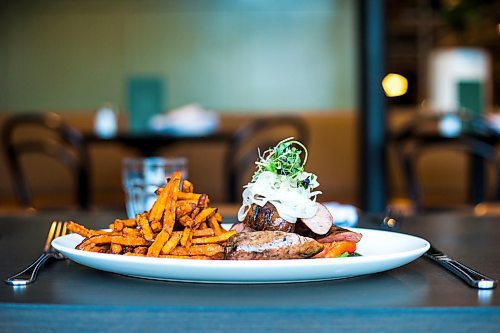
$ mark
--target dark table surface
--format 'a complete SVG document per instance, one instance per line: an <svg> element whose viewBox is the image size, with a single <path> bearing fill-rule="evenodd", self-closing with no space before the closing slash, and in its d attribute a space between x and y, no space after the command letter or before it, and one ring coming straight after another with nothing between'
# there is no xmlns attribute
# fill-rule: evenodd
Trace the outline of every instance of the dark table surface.
<svg viewBox="0 0 500 333"><path fill-rule="evenodd" d="M480 328L482 332L497 332L500 328L500 298L498 290L479 290L470 288L456 277L423 257L402 267L385 272L352 278L320 282L258 285L204 284L159 281L135 278L94 270L67 260L48 263L34 284L15 288L2 283L0 287L0 332L41 331L56 328L60 331L98 331L104 327L111 332L152 329L166 325L173 331L260 331L273 332L334 331L334 327L353 327L358 330L394 332L398 331L466 331ZM495 279L500 279L500 218L479 218L463 214L436 214L409 218L399 219L399 231L423 237L451 256ZM121 214L110 212L90 213L71 212L37 214L33 216L0 216L0 270L3 278L14 274L38 256L44 242L45 233L52 220L74 220L89 227L104 228ZM381 218L364 216L359 227L380 228Z"/></svg>
<svg viewBox="0 0 500 333"><path fill-rule="evenodd" d="M229 144L233 137L233 132L227 131L218 131L213 133L205 135L183 136L157 132L131 133L133 132L120 132L116 135L109 138L105 138L98 136L93 132L88 132L84 133L85 142L89 145L98 144L119 144L125 147L135 149L141 156L156 156L160 150L178 143L216 143Z"/></svg>

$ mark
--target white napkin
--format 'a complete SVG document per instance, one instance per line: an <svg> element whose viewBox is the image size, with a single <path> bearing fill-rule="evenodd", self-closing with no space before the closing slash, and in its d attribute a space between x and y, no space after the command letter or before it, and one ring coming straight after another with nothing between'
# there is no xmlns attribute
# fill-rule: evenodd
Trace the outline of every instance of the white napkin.
<svg viewBox="0 0 500 333"><path fill-rule="evenodd" d="M333 223L338 226L343 227L356 227L358 220L358 211L356 207L351 205L342 204L335 202L327 202L322 204L329 210L333 217Z"/></svg>
<svg viewBox="0 0 500 333"><path fill-rule="evenodd" d="M219 116L215 111L207 110L196 104L189 104L169 111L168 113L154 116L151 120L150 125L153 130L167 133L172 135L185 136L200 136L213 133L217 128L219 124Z"/></svg>

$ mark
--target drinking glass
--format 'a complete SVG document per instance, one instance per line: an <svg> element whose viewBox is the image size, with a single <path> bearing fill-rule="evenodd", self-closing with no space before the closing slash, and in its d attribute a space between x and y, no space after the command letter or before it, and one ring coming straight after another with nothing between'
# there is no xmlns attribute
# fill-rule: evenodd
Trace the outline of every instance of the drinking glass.
<svg viewBox="0 0 500 333"><path fill-rule="evenodd" d="M127 158L123 160L123 186L126 198L126 210L129 218L133 218L137 214L142 213L150 209L157 197L155 193L156 189L165 185L167 179L176 171L180 171L184 180L187 176L187 170L188 162L186 158L173 158L150 157L146 158Z"/></svg>

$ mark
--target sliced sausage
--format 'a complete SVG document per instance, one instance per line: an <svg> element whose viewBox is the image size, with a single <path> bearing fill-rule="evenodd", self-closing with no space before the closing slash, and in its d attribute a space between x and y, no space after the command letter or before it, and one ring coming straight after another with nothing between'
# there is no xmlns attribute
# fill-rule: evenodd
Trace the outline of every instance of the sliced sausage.
<svg viewBox="0 0 500 333"><path fill-rule="evenodd" d="M298 221L296 227L295 232L303 236L312 238L316 240L321 243L329 243L337 241L343 241L358 242L362 239L362 234L343 228L339 227L333 224L325 235L318 235L313 232L306 226L302 222Z"/></svg>
<svg viewBox="0 0 500 333"><path fill-rule="evenodd" d="M302 222L312 231L316 234L321 235L325 235L329 230L333 223L333 218L329 211L325 206L320 203L316 202L317 210L316 214L312 217L308 218L301 218Z"/></svg>

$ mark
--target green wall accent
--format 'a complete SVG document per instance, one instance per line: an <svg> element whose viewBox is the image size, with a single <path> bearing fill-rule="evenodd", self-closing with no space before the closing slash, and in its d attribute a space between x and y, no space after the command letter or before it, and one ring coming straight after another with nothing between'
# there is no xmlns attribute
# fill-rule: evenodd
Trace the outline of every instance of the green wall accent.
<svg viewBox="0 0 500 333"><path fill-rule="evenodd" d="M345 108L354 108L356 96L356 15L355 0L280 0L210 0L156 1L140 0L74 1L20 1L1 5L0 26L0 109L18 110L28 108L66 110L95 108L104 102L110 102L125 107L127 79L133 76L156 75L164 78L166 104L171 108L196 101L207 108L232 111L256 111L273 110L294 111Z"/></svg>

